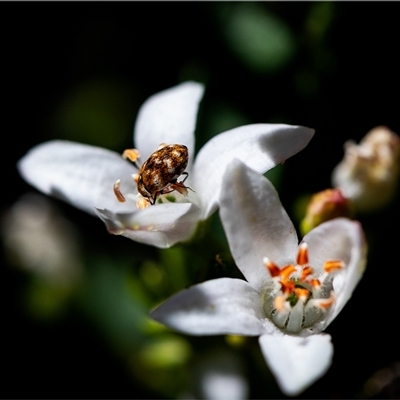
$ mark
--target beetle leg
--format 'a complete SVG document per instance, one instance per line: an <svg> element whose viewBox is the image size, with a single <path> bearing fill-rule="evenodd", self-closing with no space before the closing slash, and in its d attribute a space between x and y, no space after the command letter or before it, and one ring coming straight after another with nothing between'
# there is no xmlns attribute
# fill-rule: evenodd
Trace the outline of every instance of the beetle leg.
<svg viewBox="0 0 400 400"><path fill-rule="evenodd" d="M151 205L155 205L157 198L160 193L158 190L153 196L149 197L149 201Z"/></svg>
<svg viewBox="0 0 400 400"><path fill-rule="evenodd" d="M189 175L189 173L188 172L184 172L180 175L186 175L184 179L180 182L178 183L184 183L188 177Z"/></svg>

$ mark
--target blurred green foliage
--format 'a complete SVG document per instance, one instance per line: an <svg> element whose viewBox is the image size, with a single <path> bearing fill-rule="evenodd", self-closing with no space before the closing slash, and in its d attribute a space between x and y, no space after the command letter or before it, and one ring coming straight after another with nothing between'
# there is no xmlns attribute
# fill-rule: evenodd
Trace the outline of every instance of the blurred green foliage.
<svg viewBox="0 0 400 400"><path fill-rule="evenodd" d="M222 31L228 46L230 47L232 51L243 63L256 72L261 73L272 73L281 69L293 58L296 48L295 40L289 26L283 21L259 3L243 3L227 3L227 9L222 11L223 15L221 22Z"/></svg>
<svg viewBox="0 0 400 400"><path fill-rule="evenodd" d="M103 76L80 82L65 94L52 117L49 129L58 133L60 139L64 138L73 141L88 143L96 143L98 146L118 150L123 147L130 135L133 139L132 123L134 111L137 106L134 102L134 93L128 90L129 82L118 81L117 79Z"/></svg>

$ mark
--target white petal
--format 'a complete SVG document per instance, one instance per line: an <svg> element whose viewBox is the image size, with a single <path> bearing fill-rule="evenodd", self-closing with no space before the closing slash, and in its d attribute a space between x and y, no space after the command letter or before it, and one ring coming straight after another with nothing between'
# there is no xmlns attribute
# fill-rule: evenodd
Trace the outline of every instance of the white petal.
<svg viewBox="0 0 400 400"><path fill-rule="evenodd" d="M264 256L268 258L281 267L289 263L293 263L296 255L298 243L297 235L294 226L281 204L276 191L272 184L267 179L238 160L234 160L227 168L223 183L221 194L220 217L227 236L230 248L237 265L251 285L258 290L263 290L271 278L263 263Z"/></svg>
<svg viewBox="0 0 400 400"><path fill-rule="evenodd" d="M187 146L189 151L189 156L193 158L194 154L194 134L199 103L202 98L204 90L204 86L196 82L189 81L158 93L152 96L142 105L137 118L134 133L134 144L141 154L141 159L143 163L158 147L161 143L172 144L183 144Z"/></svg>
<svg viewBox="0 0 400 400"><path fill-rule="evenodd" d="M325 261L329 259L338 259L344 261L346 267L335 275L333 283L336 299L328 318L324 322L320 329L325 329L328 324L333 320L342 309L351 296L353 291L361 278L365 268L366 262L366 244L363 231L359 222L343 218L338 218L319 225L304 237L303 241L307 242L309 247L309 259L311 264L316 270L322 267Z"/></svg>
<svg viewBox="0 0 400 400"><path fill-rule="evenodd" d="M306 389L326 373L332 361L333 351L333 347L330 336L326 334L313 335L305 338L286 335L282 336L265 334L258 339L265 359L275 377L282 392L289 396L296 396Z"/></svg>
<svg viewBox="0 0 400 400"><path fill-rule="evenodd" d="M214 212L218 206L223 176L227 165L236 157L256 171L263 173L292 156L304 148L312 138L314 130L303 127L278 124L255 124L236 128L220 134L211 139L200 151L196 158L193 168L193 189L199 194L204 210L204 219Z"/></svg>
<svg viewBox="0 0 400 400"><path fill-rule="evenodd" d="M242 280L226 278L220 278L202 283L191 287L176 294L162 304L151 313L152 318L172 328L187 334L200 335L234 334L254 336L265 332L264 321L265 317L262 310L261 297L248 283Z"/></svg>
<svg viewBox="0 0 400 400"><path fill-rule="evenodd" d="M94 214L94 207L107 208L114 211L121 211L132 209L134 202L119 203L113 191L113 185L117 179L121 179L121 189L122 193L137 191L131 175L138 171L117 153L102 148L66 141L51 141L37 146L30 150L18 163L19 172L28 183L45 193L60 198L85 211Z"/></svg>
<svg viewBox="0 0 400 400"><path fill-rule="evenodd" d="M106 225L110 233L124 236L135 241L151 245L162 248L166 248L171 246L178 242L188 240L193 234L199 221L200 209L195 205L191 203L166 203L148 207L143 210L138 210L128 213L114 213L108 210L103 210L97 209L96 212Z"/></svg>

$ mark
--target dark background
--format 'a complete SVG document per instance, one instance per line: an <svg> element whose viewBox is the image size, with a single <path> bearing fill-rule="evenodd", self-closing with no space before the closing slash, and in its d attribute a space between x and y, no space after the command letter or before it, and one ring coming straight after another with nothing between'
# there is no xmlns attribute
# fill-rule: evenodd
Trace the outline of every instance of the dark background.
<svg viewBox="0 0 400 400"><path fill-rule="evenodd" d="M22 193L32 190L19 176L15 167L17 161L34 145L53 138L64 138L111 148L120 152L131 145L132 131L138 108L150 95L188 79L205 82L206 88L198 123L197 147L219 132L223 122L217 120L219 114L227 114L226 130L235 124L236 110L239 123L280 122L313 127L317 132L308 147L288 162L279 189L283 203L291 214L297 196L318 191L330 186L330 173L343 156L343 143L349 139L359 140L376 125L385 125L400 134L399 105L399 4L394 2L344 3L303 3L297 2L257 3L257 7L280 20L291 32L294 48L290 57L278 67L253 68L234 51L224 33L234 7L244 7L245 3L88 2L48 3L0 3L1 16L3 172L2 210L4 214ZM67 397L152 398L168 396L133 377L104 338L73 302L63 317L49 321L39 321L26 314L23 294L30 277L4 260L2 270L3 304L6 316L2 326L3 362L2 397L20 398ZM301 396L308 398L344 398L365 397L364 384L377 370L393 367L400 357L398 328L399 236L399 196L389 207L372 215L361 216L370 246L368 268L353 297L327 331L332 336L335 349L333 365L325 376ZM107 249L110 257L140 253L142 258L155 257L153 249L107 234L100 221L56 201L66 217L78 224L83 244L89 254L98 248ZM278 389L266 387L263 377L267 370L253 367L248 372L252 398L281 397ZM391 381L376 397L392 398L400 396L398 383ZM321 28L312 30L311 18Z"/></svg>

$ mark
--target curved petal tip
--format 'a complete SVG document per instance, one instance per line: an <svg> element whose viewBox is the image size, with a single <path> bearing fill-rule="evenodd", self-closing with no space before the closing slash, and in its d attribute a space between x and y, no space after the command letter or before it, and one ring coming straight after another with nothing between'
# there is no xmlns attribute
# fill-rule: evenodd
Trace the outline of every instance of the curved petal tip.
<svg viewBox="0 0 400 400"><path fill-rule="evenodd" d="M275 377L279 386L283 393L289 396L297 396L325 374L331 364L333 355L333 347L330 336L326 334L320 334L307 337L302 337L270 335L261 335L259 341L262 352L267 363Z"/></svg>

